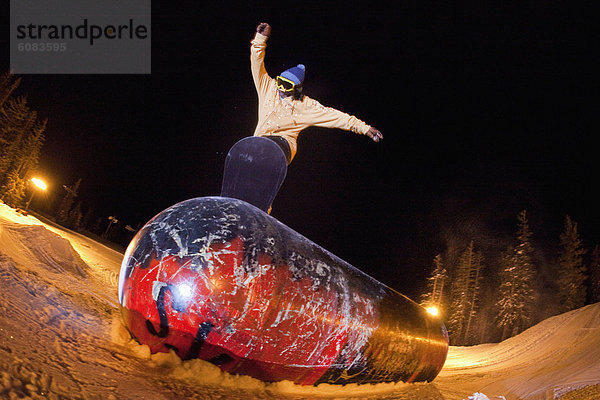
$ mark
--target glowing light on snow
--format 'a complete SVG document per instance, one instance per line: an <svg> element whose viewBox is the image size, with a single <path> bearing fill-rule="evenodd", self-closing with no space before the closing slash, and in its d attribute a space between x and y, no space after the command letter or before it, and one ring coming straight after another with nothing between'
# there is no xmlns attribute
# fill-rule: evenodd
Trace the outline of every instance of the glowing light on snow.
<svg viewBox="0 0 600 400"><path fill-rule="evenodd" d="M38 178L31 178L31 180L34 184L35 185L39 188L43 190L46 190L47 186L45 182Z"/></svg>
<svg viewBox="0 0 600 400"><path fill-rule="evenodd" d="M439 310L438 308L434 306L429 306L431 307L427 307L426 310L430 315L434 316L438 316L439 314Z"/></svg>

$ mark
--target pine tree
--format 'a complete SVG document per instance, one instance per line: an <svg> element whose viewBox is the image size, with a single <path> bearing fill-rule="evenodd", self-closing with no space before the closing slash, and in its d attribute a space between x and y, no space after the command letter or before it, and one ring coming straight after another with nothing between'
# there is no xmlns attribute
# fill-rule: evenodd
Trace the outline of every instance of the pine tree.
<svg viewBox="0 0 600 400"><path fill-rule="evenodd" d="M39 123L36 119L28 128L27 136L23 142L21 149L19 162L16 163L17 169L21 176L27 176L37 168L42 146L45 140L44 133L47 123L47 119Z"/></svg>
<svg viewBox="0 0 600 400"><path fill-rule="evenodd" d="M64 190L65 188L66 193L58 209L56 214L57 222L64 225L69 225L69 216L75 198L78 194L78 190L81 183L81 177L73 187L63 185Z"/></svg>
<svg viewBox="0 0 600 400"><path fill-rule="evenodd" d="M445 299L444 294L445 285L448 277L446 269L443 266L443 262L441 254L438 254L434 259L434 268L428 280L428 292L422 296L422 304L425 306L433 306L439 308L437 309L443 308L442 306Z"/></svg>
<svg viewBox="0 0 600 400"><path fill-rule="evenodd" d="M600 250L598 245L596 245L591 254L590 273L590 299L592 303L600 302Z"/></svg>
<svg viewBox="0 0 600 400"><path fill-rule="evenodd" d="M26 182L24 179L20 178L17 172L13 170L7 174L4 185L0 188L0 196L5 203L10 206L15 208L20 206L25 194L25 186Z"/></svg>
<svg viewBox="0 0 600 400"><path fill-rule="evenodd" d="M16 99L9 99L5 107L0 110L0 175L7 172L12 169L16 170L20 176L24 176L37 165L41 147L44 141L44 137L43 133L46 127L46 121L38 121L36 112L29 109L26 99L23 96Z"/></svg>
<svg viewBox="0 0 600 400"><path fill-rule="evenodd" d="M26 98L22 97L19 97L15 99L10 98L0 109L0 149L7 150L12 143L20 140L23 135L25 128L31 120L31 110L28 109Z"/></svg>
<svg viewBox="0 0 600 400"><path fill-rule="evenodd" d="M451 290L452 298L452 303L450 316L448 320L449 329L456 344L466 344L471 338L473 334L472 328L477 316L478 302L481 288L480 285L482 279L483 257L479 252L474 251L474 243L471 241L465 252L461 255Z"/></svg>
<svg viewBox="0 0 600 400"><path fill-rule="evenodd" d="M30 110L24 97L14 99L10 98L0 110L0 197L14 206L18 206L24 194L22 188L25 188L26 181L38 165L41 148L43 144L46 121L39 122L35 111Z"/></svg>
<svg viewBox="0 0 600 400"><path fill-rule="evenodd" d="M66 227L77 230L81 227L81 222L83 215L82 216L81 206L81 202L78 202L75 207L74 207L69 211L68 216L66 223Z"/></svg>
<svg viewBox="0 0 600 400"><path fill-rule="evenodd" d="M586 296L586 290L584 283L586 278L585 274L585 267L583 263L583 256L586 252L582 245L577 229L577 224L567 215L565 219L565 230L560 236L560 250L558 258L558 264L559 270L557 275L558 293L558 297L559 303L563 311L569 311L581 307L585 304Z"/></svg>
<svg viewBox="0 0 600 400"><path fill-rule="evenodd" d="M529 227L526 211L522 211L518 216L517 246L510 251L504 258L503 263L504 267L501 273L501 282L499 290L498 309L498 325L502 330L502 340L519 333L530 326L532 322L536 298L535 292L533 288L535 272L533 264L533 248L531 241L532 234Z"/></svg>
<svg viewBox="0 0 600 400"><path fill-rule="evenodd" d="M473 336L475 331L473 329L479 310L478 304L480 299L481 286L483 263L483 256L478 252L473 252L471 268L471 281L468 308L467 321L464 340L469 341Z"/></svg>
<svg viewBox="0 0 600 400"><path fill-rule="evenodd" d="M93 208L92 207L88 207L88 208L82 219L81 223L81 227L90 231L93 231L92 226L93 220L95 216L95 212Z"/></svg>
<svg viewBox="0 0 600 400"><path fill-rule="evenodd" d="M0 109L1 109L12 93L20 84L22 78L19 78L13 81L13 75L10 71L5 73L0 76Z"/></svg>

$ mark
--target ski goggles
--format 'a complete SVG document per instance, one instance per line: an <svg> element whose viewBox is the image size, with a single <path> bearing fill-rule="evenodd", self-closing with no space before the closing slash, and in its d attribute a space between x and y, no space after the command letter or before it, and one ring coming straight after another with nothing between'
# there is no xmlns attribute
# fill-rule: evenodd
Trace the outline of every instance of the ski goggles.
<svg viewBox="0 0 600 400"><path fill-rule="evenodd" d="M289 92L293 91L296 85L294 82L286 78L277 75L276 80L276 84L278 89L283 92Z"/></svg>

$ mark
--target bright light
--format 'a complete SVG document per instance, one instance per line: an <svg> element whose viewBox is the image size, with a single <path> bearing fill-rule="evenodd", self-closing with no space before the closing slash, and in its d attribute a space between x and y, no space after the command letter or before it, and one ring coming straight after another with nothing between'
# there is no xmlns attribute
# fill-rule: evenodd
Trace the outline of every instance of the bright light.
<svg viewBox="0 0 600 400"><path fill-rule="evenodd" d="M191 296L192 294L192 289L190 285L186 284L181 284L177 286L179 293L182 297L187 298Z"/></svg>
<svg viewBox="0 0 600 400"><path fill-rule="evenodd" d="M430 315L437 316L439 315L439 311L437 307L433 306L429 306L431 307L427 307L426 310Z"/></svg>
<svg viewBox="0 0 600 400"><path fill-rule="evenodd" d="M31 180L36 186L42 190L46 190L47 186L45 182L40 179L36 178L31 178Z"/></svg>

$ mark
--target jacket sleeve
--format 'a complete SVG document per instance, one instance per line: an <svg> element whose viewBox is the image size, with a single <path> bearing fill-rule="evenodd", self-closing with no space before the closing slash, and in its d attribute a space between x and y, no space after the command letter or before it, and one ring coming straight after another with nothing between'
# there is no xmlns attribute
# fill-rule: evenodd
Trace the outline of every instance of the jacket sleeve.
<svg viewBox="0 0 600 400"><path fill-rule="evenodd" d="M257 32L254 38L251 42L251 50L250 55L251 67L251 71L254 83L259 96L266 93L269 83L271 79L268 74L264 65L264 62L267 44L266 43L268 36L265 36Z"/></svg>
<svg viewBox="0 0 600 400"><path fill-rule="evenodd" d="M308 109L310 110L309 121L310 125L328 128L336 128L354 132L358 134L366 134L369 130L372 127L356 117L333 108L324 106L314 99L308 99Z"/></svg>

